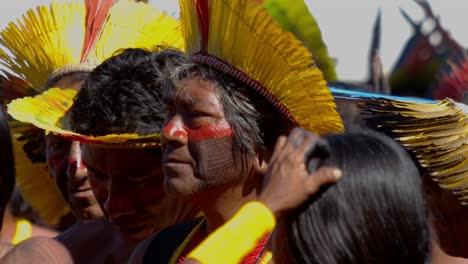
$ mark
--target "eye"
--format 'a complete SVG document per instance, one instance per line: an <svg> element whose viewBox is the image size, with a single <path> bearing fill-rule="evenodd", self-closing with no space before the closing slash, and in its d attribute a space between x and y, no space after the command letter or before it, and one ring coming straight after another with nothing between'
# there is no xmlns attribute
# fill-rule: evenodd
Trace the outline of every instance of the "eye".
<svg viewBox="0 0 468 264"><path fill-rule="evenodd" d="M207 117L211 116L207 113L201 111L193 110L191 113L192 117L196 118L199 117Z"/></svg>
<svg viewBox="0 0 468 264"><path fill-rule="evenodd" d="M147 182L147 181L149 177L144 175L142 176L131 176L127 178L128 182L134 184L142 184L146 182Z"/></svg>
<svg viewBox="0 0 468 264"><path fill-rule="evenodd" d="M88 166L88 177L97 181L104 181L108 179L107 175L104 173L99 172L95 170L91 169Z"/></svg>

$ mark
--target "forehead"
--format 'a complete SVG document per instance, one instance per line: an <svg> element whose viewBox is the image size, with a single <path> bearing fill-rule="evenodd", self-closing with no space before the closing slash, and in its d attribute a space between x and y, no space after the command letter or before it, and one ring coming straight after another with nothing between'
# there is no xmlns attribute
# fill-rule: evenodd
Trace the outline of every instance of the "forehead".
<svg viewBox="0 0 468 264"><path fill-rule="evenodd" d="M164 97L166 101L172 101L176 103L191 103L189 104L204 103L219 104L218 96L219 92L217 85L211 81L205 80L199 76L194 76L183 80L180 83L176 88L168 90L164 93Z"/></svg>
<svg viewBox="0 0 468 264"><path fill-rule="evenodd" d="M119 171L124 172L128 170L140 170L138 171L152 170L156 168L161 168L161 148L141 149L121 149L107 148L100 146L96 146L92 144L84 144L82 148L83 161L92 168L101 170L102 171Z"/></svg>
<svg viewBox="0 0 468 264"><path fill-rule="evenodd" d="M47 133L45 136L46 143L49 142L49 143L54 142L60 141L61 142L72 142L72 141L63 137L56 135L52 133Z"/></svg>

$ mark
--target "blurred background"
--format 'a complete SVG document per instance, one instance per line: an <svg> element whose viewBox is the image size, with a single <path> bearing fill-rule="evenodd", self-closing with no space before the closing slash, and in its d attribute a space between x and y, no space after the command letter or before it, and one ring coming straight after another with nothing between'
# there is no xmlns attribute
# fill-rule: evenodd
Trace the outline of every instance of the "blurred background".
<svg viewBox="0 0 468 264"><path fill-rule="evenodd" d="M340 80L362 80L368 76L368 54L371 41L373 24L379 8L382 12L380 53L384 70L387 74L393 68L408 39L414 31L401 14L399 8L404 9L414 21L419 22L424 16L423 10L413 0L360 0L356 1L338 0L306 0L309 9L315 17L322 31L323 37L331 57L335 59L338 76ZM468 47L468 32L467 28L468 22L468 0L428 0L434 12L440 19L440 23L462 47ZM13 1L6 1L2 4L0 12L0 29L4 28L8 22L18 17L28 9L37 5L49 3L53 0L17 0ZM149 0L150 4L164 10L177 17L178 13L178 0Z"/></svg>

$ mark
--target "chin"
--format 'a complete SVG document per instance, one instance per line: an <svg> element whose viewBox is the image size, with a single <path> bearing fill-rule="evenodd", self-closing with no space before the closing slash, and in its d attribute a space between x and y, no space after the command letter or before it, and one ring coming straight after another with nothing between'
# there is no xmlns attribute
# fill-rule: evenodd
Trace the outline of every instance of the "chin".
<svg viewBox="0 0 468 264"><path fill-rule="evenodd" d="M203 183L198 181L197 179L183 178L174 178L164 177L164 189L165 193L172 195L178 196L189 197L195 195L204 191Z"/></svg>
<svg viewBox="0 0 468 264"><path fill-rule="evenodd" d="M83 220L90 220L99 218L104 216L104 215L101 208L98 204L94 204L87 207L81 208L72 208L73 213L78 219Z"/></svg>
<svg viewBox="0 0 468 264"><path fill-rule="evenodd" d="M119 227L119 232L120 230L121 235L124 239L126 241L130 244L138 244L153 234L156 230L150 225L146 225L138 228L125 228Z"/></svg>

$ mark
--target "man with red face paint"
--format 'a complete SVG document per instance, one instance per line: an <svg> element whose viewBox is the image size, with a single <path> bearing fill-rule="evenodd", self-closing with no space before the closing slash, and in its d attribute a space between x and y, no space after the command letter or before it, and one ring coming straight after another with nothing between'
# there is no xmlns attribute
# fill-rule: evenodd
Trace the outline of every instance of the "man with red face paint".
<svg viewBox="0 0 468 264"><path fill-rule="evenodd" d="M135 246L155 232L163 228L195 217L199 211L191 204L164 194L161 151L158 134L157 138L149 136L160 132L164 116L162 105L160 85L157 81L161 69L167 63L176 63L182 56L181 52L170 50L160 55L159 51L153 52L141 49L128 49L105 61L92 72L75 98L73 104L68 113L73 131L82 135L104 136L112 134L117 135L136 133L146 141L115 143L83 143L83 162L87 168L91 186L96 198L107 218L114 228L117 242L120 237L124 239L126 246L121 243L108 243L106 245L112 244L113 260L118 262L125 261ZM83 240L89 236L86 224L61 236L73 237L81 236ZM72 252L80 251L81 244L68 246L74 248ZM83 260L78 254L74 259Z"/></svg>
<svg viewBox="0 0 468 264"><path fill-rule="evenodd" d="M162 133L164 188L166 192L180 197L193 203L203 211L206 216L165 229L146 241L134 253L134 262L155 263L181 263L189 252L212 232L226 222L246 203L257 200L263 176L268 166L277 138L290 132L293 127L299 126L320 134L339 132L343 127L330 93L327 89L321 73L314 65L311 54L293 35L283 32L281 28L257 2L249 0L220 1L216 0L181 0L181 21L189 59L182 65L166 69L167 73L163 99L167 113ZM266 263L270 260L265 254L268 238L267 234L244 259L242 263Z"/></svg>
<svg viewBox="0 0 468 264"><path fill-rule="evenodd" d="M46 137L46 154L47 162L51 175L64 199L70 206L73 213L78 220L86 220L95 219L104 216L92 192L87 175L88 171L81 159L81 146L79 141L72 141L49 133ZM69 74L50 84L50 87L56 87L64 89L69 87L78 91L89 73L78 73Z"/></svg>

